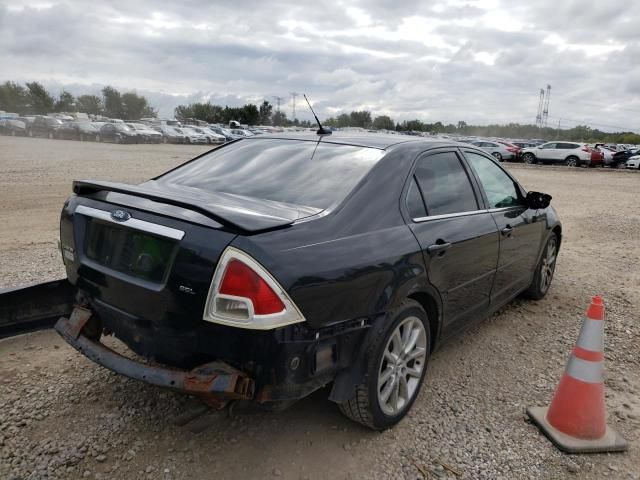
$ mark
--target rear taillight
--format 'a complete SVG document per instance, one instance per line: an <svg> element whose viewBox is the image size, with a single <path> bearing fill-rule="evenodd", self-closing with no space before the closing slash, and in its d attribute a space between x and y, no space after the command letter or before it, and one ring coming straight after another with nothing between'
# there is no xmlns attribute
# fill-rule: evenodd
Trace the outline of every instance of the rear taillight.
<svg viewBox="0 0 640 480"><path fill-rule="evenodd" d="M506 150L512 153L516 153L521 149L514 147L507 147Z"/></svg>
<svg viewBox="0 0 640 480"><path fill-rule="evenodd" d="M591 151L589 147L585 145L585 146L582 147L582 151L586 152L590 152Z"/></svg>
<svg viewBox="0 0 640 480"><path fill-rule="evenodd" d="M203 319L207 321L245 328L260 329L271 329L306 320L284 290L265 268L249 255L233 247L228 247L223 253L217 266L209 292L205 308Z"/></svg>
<svg viewBox="0 0 640 480"><path fill-rule="evenodd" d="M249 267L237 259L233 259L227 264L219 290L221 294L245 298L252 302L254 309L254 313L259 315L266 314L272 314L282 312L285 308L283 303L269 285L255 272Z"/></svg>

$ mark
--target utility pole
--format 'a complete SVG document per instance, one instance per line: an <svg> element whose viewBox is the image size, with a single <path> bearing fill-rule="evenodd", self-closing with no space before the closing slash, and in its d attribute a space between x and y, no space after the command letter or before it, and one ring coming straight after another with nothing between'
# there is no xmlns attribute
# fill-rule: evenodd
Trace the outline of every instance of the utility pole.
<svg viewBox="0 0 640 480"><path fill-rule="evenodd" d="M296 108L295 110L296 102L296 97L300 94L296 92L290 92L290 94L292 97L292 121L295 121L296 117Z"/></svg>
<svg viewBox="0 0 640 480"><path fill-rule="evenodd" d="M549 104L550 95L551 89L551 85L547 84L546 95L543 113L543 127L547 127L548 116Z"/></svg>
<svg viewBox="0 0 640 480"><path fill-rule="evenodd" d="M560 117L558 120L558 125L557 129L556 140L559 139L560 134L561 122L562 119Z"/></svg>
<svg viewBox="0 0 640 480"><path fill-rule="evenodd" d="M538 127L542 127L542 114L545 92L544 94L544 89L540 89L539 94L539 100L538 109L536 117L536 126Z"/></svg>

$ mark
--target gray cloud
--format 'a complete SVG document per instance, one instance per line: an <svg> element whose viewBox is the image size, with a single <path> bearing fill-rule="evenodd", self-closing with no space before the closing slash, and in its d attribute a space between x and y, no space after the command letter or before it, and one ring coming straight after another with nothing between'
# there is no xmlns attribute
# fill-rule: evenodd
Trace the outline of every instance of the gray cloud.
<svg viewBox="0 0 640 480"><path fill-rule="evenodd" d="M40 80L57 92L64 87L75 93L96 93L106 84L143 93L166 115L178 104L203 99L230 105L288 95L290 91L308 92L323 117L364 107L400 120L418 118L429 121L488 123L493 122L532 122L536 114L538 89L549 83L553 86L549 121L563 118L563 125L585 121L595 127L613 125L640 130L638 90L640 71L635 65L640 49L637 27L640 16L632 0L619 0L588 4L577 0L532 2L523 0L444 0L437 2L410 0L403 2L353 0L333 3L280 1L207 2L200 0L165 2L118 0L90 4L76 0L0 0L0 80ZM304 108L297 109L300 118L311 118Z"/></svg>

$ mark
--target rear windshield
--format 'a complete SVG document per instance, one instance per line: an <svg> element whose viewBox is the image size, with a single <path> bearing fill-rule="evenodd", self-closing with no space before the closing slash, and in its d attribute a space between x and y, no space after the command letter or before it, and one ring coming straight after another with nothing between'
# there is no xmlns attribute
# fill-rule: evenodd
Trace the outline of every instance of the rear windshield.
<svg viewBox="0 0 640 480"><path fill-rule="evenodd" d="M221 192L324 209L340 202L381 158L384 152L377 149L320 142L271 139L242 140L219 149L162 176L159 181L202 189L211 192Z"/></svg>

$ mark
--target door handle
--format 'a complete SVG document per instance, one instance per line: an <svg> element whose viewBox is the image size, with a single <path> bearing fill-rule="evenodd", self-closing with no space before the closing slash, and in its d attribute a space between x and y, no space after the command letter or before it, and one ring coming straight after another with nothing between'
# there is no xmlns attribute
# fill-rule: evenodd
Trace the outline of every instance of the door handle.
<svg viewBox="0 0 640 480"><path fill-rule="evenodd" d="M445 242L441 243L438 243L431 245L427 247L427 253L431 256L441 256L445 254L446 250L447 250L451 247L451 243Z"/></svg>
<svg viewBox="0 0 640 480"><path fill-rule="evenodd" d="M501 234L504 236L510 237L513 231L513 228L509 225L508 225L502 229L501 230Z"/></svg>

